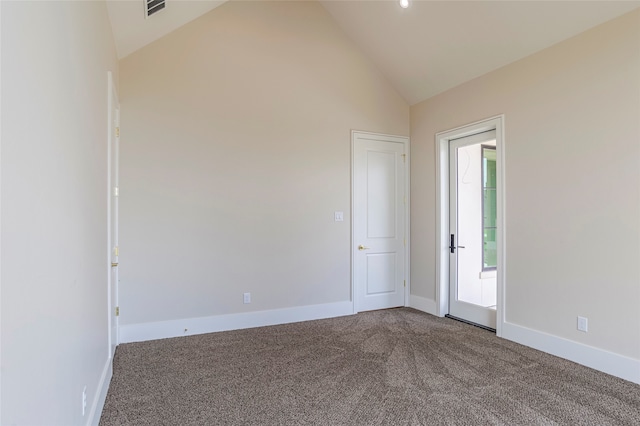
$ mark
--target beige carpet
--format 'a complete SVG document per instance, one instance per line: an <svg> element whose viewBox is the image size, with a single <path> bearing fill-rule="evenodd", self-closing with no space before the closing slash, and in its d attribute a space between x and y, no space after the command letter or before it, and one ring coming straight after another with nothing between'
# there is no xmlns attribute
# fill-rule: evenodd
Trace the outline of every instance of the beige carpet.
<svg viewBox="0 0 640 426"><path fill-rule="evenodd" d="M120 345L114 361L114 372L101 420L102 425L476 425L640 425L640 386L552 356L497 338L490 332L449 319L437 318L406 307L325 320Z"/></svg>

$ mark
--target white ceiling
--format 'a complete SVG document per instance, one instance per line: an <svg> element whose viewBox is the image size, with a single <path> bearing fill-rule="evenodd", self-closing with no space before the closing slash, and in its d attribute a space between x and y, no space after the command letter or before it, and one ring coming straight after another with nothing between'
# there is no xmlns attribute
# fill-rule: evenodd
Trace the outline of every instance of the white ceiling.
<svg viewBox="0 0 640 426"><path fill-rule="evenodd" d="M623 14L640 6L640 1L541 1L504 1L412 0L409 9L400 9L397 0L370 1L319 0L343 30L379 68L408 103L412 105L462 83L508 64ZM224 1L202 0L168 0L167 8L145 21L143 0L108 0L108 7L119 57L125 56L222 4Z"/></svg>
<svg viewBox="0 0 640 426"><path fill-rule="evenodd" d="M640 6L640 2L593 1L589 2L577 1L413 1L408 9L401 9L395 1L321 1L325 7L343 29L378 66L408 103L412 105L439 93L536 52Z"/></svg>

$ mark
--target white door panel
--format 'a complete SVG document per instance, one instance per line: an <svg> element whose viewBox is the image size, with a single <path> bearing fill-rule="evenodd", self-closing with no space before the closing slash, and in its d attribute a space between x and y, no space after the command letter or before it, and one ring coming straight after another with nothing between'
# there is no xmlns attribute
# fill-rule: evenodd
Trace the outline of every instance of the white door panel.
<svg viewBox="0 0 640 426"><path fill-rule="evenodd" d="M367 271L367 281L366 296L387 293L392 293L396 291L397 258L396 253L366 253Z"/></svg>
<svg viewBox="0 0 640 426"><path fill-rule="evenodd" d="M397 237L396 220L396 211L395 206L397 199L397 175L396 164L398 160L396 152L369 150L365 152L366 157L367 203L366 211L367 229L367 237L372 239L379 238L393 238Z"/></svg>
<svg viewBox="0 0 640 426"><path fill-rule="evenodd" d="M353 204L354 230L353 235L354 283L356 310L361 311L405 306L405 273L406 251L405 243L406 221L405 193L406 189L406 138L389 137L354 132L354 158L353 171L354 183Z"/></svg>

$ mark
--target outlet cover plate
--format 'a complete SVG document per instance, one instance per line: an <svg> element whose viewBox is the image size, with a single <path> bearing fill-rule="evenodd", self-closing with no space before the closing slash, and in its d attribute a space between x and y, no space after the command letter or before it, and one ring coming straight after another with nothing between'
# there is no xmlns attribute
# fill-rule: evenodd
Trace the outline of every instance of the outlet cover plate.
<svg viewBox="0 0 640 426"><path fill-rule="evenodd" d="M579 331L586 332L588 331L588 319L585 317L578 316L577 319L577 328Z"/></svg>

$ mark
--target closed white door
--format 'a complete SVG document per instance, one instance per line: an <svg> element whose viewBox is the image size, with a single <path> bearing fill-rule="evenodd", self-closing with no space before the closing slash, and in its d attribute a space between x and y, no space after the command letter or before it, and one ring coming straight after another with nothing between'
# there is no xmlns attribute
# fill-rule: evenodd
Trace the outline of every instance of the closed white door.
<svg viewBox="0 0 640 426"><path fill-rule="evenodd" d="M352 246L354 266L355 311L364 311L405 306L406 254L406 199L408 138L353 132L353 208L354 228Z"/></svg>
<svg viewBox="0 0 640 426"><path fill-rule="evenodd" d="M450 255L449 315L461 319L496 330L497 280L497 255L496 236L497 230L496 209L496 131L494 130L449 141L450 203L450 230L449 251Z"/></svg>
<svg viewBox="0 0 640 426"><path fill-rule="evenodd" d="M109 107L109 216L109 247L110 253L109 257L110 263L109 288L109 326L110 356L113 356L119 340L118 333L118 317L119 313L118 300L119 263L118 222L119 206L118 202L119 190L119 138L120 134L119 121L119 107L117 95L110 74L109 79L110 92Z"/></svg>

